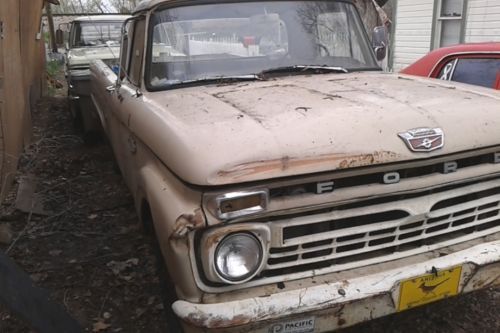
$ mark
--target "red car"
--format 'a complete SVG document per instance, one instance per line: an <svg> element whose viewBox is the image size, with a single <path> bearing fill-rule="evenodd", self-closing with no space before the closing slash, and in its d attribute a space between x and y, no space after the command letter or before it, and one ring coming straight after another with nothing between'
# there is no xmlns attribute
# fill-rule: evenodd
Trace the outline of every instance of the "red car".
<svg viewBox="0 0 500 333"><path fill-rule="evenodd" d="M443 80L454 81L482 86L500 90L500 42L490 42L488 43L482 43L464 44L441 48L431 52L414 63L401 71L401 73L427 77L438 78Z"/></svg>

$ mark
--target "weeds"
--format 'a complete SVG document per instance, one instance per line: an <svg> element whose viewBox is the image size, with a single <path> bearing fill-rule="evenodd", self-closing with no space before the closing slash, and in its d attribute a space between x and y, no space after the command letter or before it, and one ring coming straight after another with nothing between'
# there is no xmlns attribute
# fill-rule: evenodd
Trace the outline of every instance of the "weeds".
<svg viewBox="0 0 500 333"><path fill-rule="evenodd" d="M60 61L55 60L51 60L46 63L46 68L48 87L48 92L49 96L55 96L57 92L57 90L63 88L63 84L58 80L58 76L59 76L63 69L63 66Z"/></svg>

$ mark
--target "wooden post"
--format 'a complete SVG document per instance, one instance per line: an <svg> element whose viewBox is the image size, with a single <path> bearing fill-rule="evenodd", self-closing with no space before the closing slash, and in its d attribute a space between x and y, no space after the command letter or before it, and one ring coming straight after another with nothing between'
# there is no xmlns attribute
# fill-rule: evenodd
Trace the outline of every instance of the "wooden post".
<svg viewBox="0 0 500 333"><path fill-rule="evenodd" d="M4 44L5 22L1 14L1 10L5 10L0 2L0 202L2 201L4 192L3 188L4 163L5 148L4 129L3 119L5 116L5 102L4 85L5 79L4 60L4 51L5 47Z"/></svg>
<svg viewBox="0 0 500 333"><path fill-rule="evenodd" d="M44 47L44 42L40 34L41 26L41 16L44 3L39 0L35 1L31 0L19 0L20 8L20 28L21 54L23 66L23 74L24 96L26 103L24 115L24 120L23 129L24 137L23 141L25 146L31 142L32 135L32 130L31 113L35 107L36 103L41 96L41 85L45 70L45 64L39 61L40 54L38 50L39 47Z"/></svg>
<svg viewBox="0 0 500 333"><path fill-rule="evenodd" d="M2 167L0 199L4 197L16 173L18 159L23 147L24 136L23 134L24 116L26 108L26 95L24 92L23 65L21 53L20 28L20 5L19 0L0 0L0 19L3 23L3 37L1 45L3 56L0 60L4 62L3 67L3 73L0 73L3 78L3 95L2 108L0 118L3 136L3 149L0 153L3 153L3 167Z"/></svg>

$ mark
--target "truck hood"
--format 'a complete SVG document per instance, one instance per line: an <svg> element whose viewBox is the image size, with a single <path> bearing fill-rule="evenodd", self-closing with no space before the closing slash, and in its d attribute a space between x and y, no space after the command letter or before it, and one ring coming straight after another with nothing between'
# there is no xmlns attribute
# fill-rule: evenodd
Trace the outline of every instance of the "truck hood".
<svg viewBox="0 0 500 333"><path fill-rule="evenodd" d="M475 149L500 145L500 95L497 91L466 85L452 85L441 81L401 75L368 72L362 73L295 76L259 82L246 82L228 85L210 85L147 93L142 97L152 111L148 117L140 110L128 121L132 129L174 173L187 182L200 185L220 185L245 182L403 161L423 159ZM445 135L444 147L433 152L419 153L411 151L397 134L420 127L441 128Z"/></svg>
<svg viewBox="0 0 500 333"><path fill-rule="evenodd" d="M69 50L67 58L69 67L89 67L90 63L95 60L102 59L118 59L120 53L120 49L119 45L113 46L92 47L80 48L76 48Z"/></svg>

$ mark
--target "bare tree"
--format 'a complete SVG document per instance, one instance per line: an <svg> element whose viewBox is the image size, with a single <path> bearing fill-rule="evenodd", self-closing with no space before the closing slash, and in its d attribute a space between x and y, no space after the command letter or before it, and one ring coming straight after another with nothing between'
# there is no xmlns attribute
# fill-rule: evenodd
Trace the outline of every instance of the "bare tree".
<svg viewBox="0 0 500 333"><path fill-rule="evenodd" d="M112 13L117 11L114 5L108 6L107 3L100 0L60 0L60 6L54 7L54 13L59 14L63 14L98 13ZM135 2L135 0L123 0L126 2Z"/></svg>
<svg viewBox="0 0 500 333"><path fill-rule="evenodd" d="M138 2L137 0L109 0L110 3L114 10L119 13L130 13L137 6Z"/></svg>

